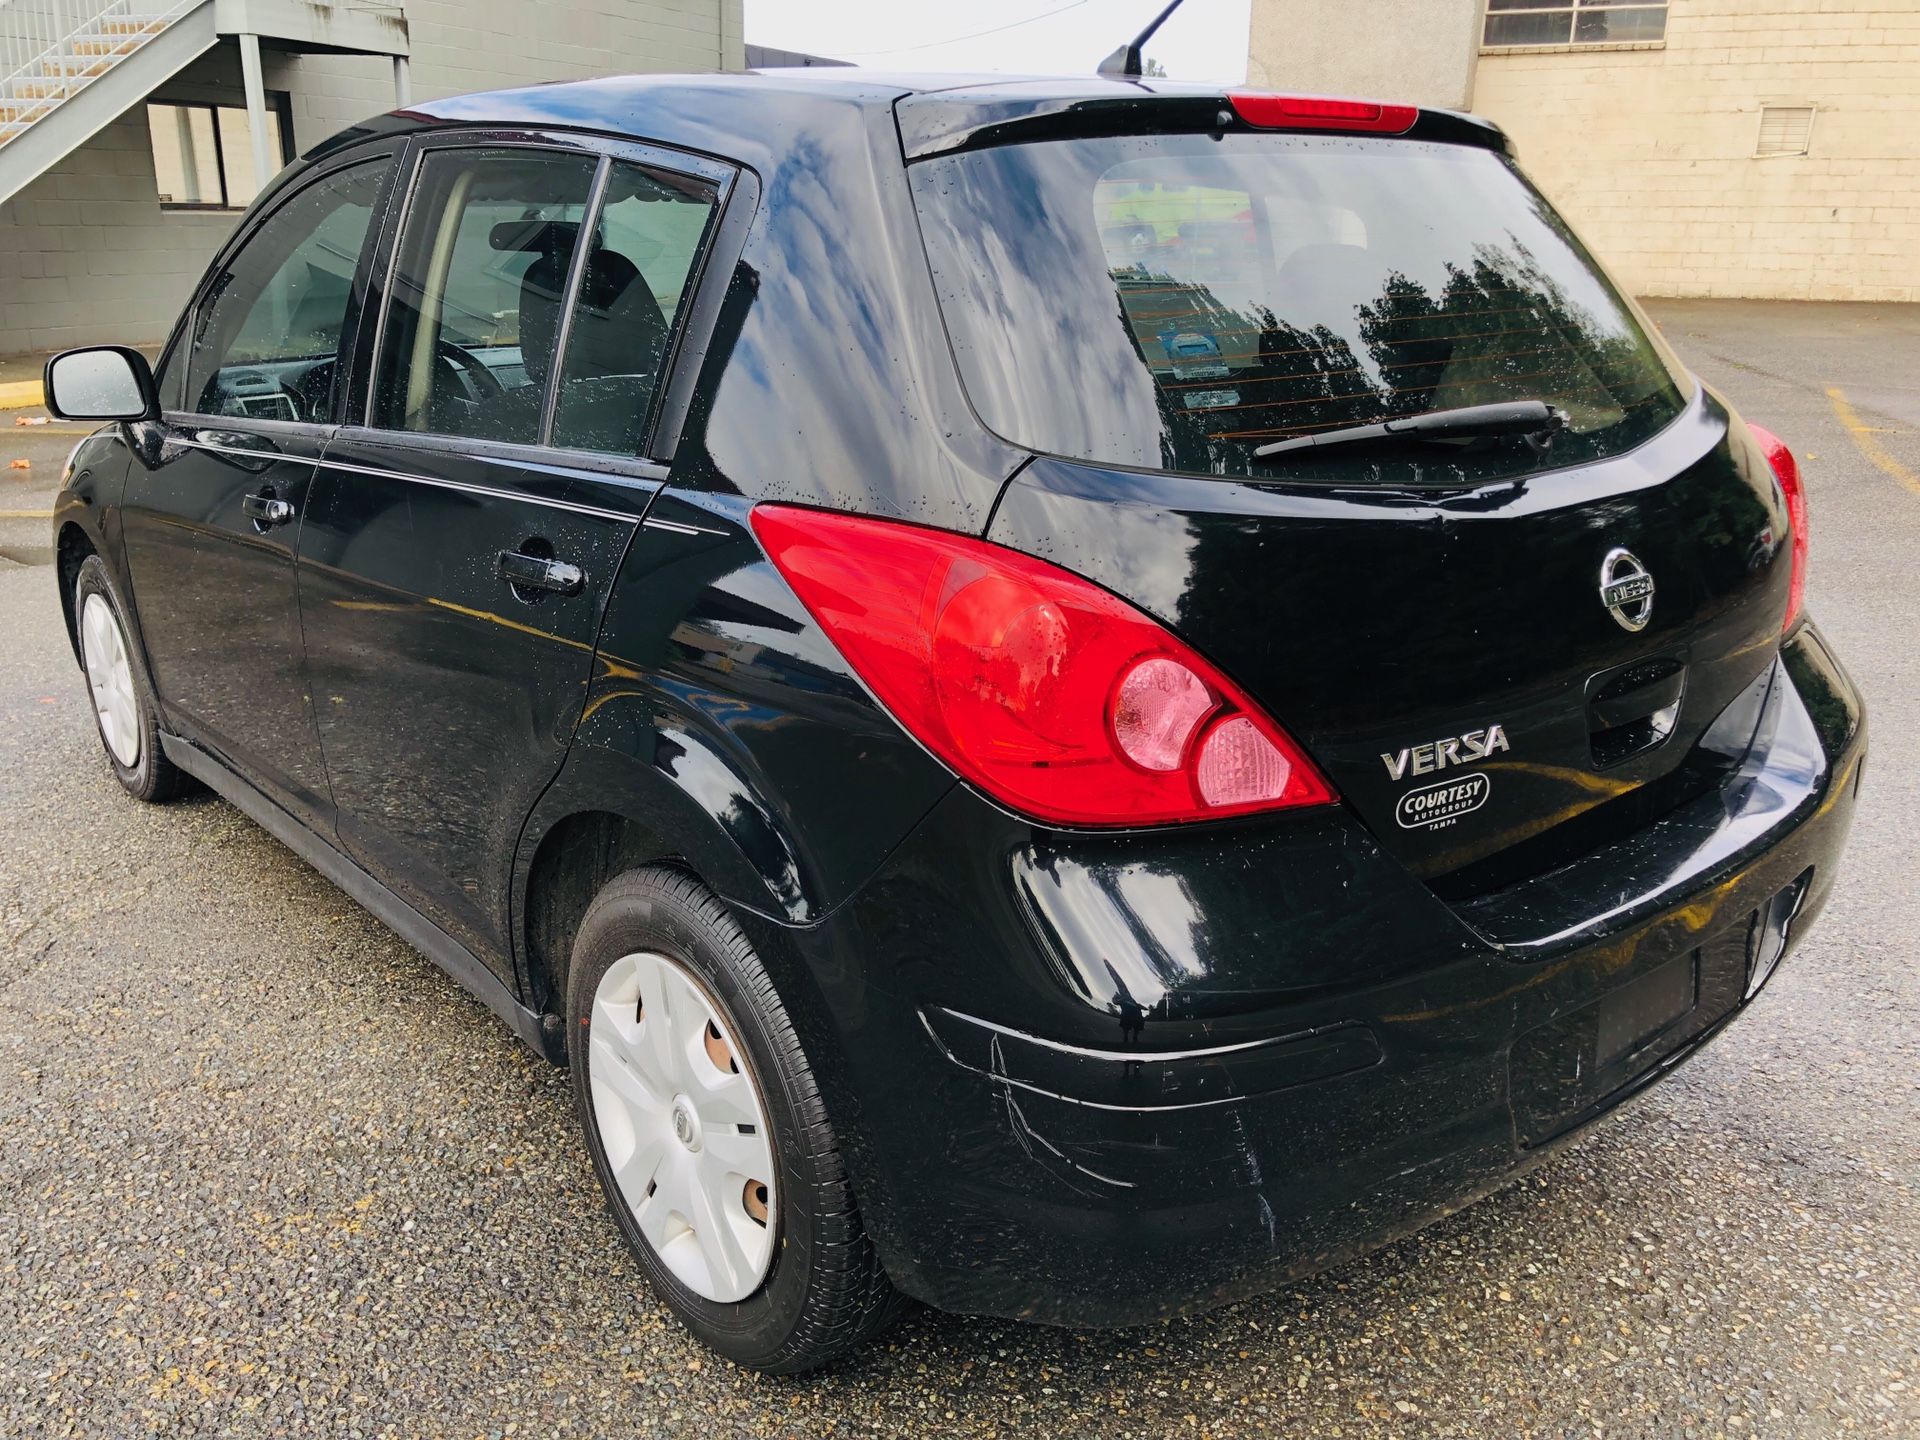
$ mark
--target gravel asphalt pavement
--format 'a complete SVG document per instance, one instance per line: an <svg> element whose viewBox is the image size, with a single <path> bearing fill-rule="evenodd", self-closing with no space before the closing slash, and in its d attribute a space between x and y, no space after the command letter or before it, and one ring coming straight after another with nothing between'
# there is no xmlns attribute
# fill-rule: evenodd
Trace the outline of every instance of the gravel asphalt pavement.
<svg viewBox="0 0 1920 1440"><path fill-rule="evenodd" d="M565 1083L450 981L230 807L207 796L159 809L130 802L111 781L57 616L43 510L72 435L0 427L0 457L32 457L30 471L0 470L0 1436L829 1436L1920 1436L1920 884L1920 307L1666 304L1656 314L1689 363L1804 454L1815 530L1810 605L1870 700L1875 738L1847 871L1823 922L1739 1026L1669 1083L1513 1187L1371 1257L1272 1297L1142 1331L1080 1333L918 1312L871 1350L819 1377L773 1382L717 1361L682 1334L621 1248L577 1138Z"/></svg>

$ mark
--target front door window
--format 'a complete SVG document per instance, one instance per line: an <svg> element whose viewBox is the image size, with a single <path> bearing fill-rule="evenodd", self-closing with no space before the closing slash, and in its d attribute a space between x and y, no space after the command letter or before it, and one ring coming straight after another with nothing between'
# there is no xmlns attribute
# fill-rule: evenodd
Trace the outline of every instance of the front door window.
<svg viewBox="0 0 1920 1440"><path fill-rule="evenodd" d="M184 409L207 415L334 423L335 374L342 333L352 298L352 282L367 240L389 161L384 158L344 169L305 188L266 219L216 278L197 311L186 342L171 363L185 363ZM164 375L161 394L172 396Z"/></svg>

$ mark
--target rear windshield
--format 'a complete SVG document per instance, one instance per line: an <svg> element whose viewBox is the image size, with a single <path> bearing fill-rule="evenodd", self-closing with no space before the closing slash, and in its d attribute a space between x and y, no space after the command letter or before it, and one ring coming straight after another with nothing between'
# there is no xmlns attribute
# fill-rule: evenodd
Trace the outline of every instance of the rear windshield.
<svg viewBox="0 0 1920 1440"><path fill-rule="evenodd" d="M1234 476L1462 485L1614 455L1647 439L1676 417L1684 398L1664 356L1561 220L1503 155L1472 147L1395 140L1201 135L1078 140L1007 146L919 161L910 171L941 304L971 400L987 425L1008 440L1043 452L1122 465ZM1394 442L1255 458L1255 447L1277 440L1439 410L1514 400L1541 400L1566 410L1570 423L1544 452L1525 436Z"/></svg>

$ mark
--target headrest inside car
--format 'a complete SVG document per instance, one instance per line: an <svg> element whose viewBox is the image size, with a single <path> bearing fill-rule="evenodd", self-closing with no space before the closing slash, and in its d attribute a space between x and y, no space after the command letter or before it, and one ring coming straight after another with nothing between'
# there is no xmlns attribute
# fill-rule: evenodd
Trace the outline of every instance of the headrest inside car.
<svg viewBox="0 0 1920 1440"><path fill-rule="evenodd" d="M493 226L489 235L490 247L497 251L549 254L570 251L577 239L579 222L522 219L500 222Z"/></svg>

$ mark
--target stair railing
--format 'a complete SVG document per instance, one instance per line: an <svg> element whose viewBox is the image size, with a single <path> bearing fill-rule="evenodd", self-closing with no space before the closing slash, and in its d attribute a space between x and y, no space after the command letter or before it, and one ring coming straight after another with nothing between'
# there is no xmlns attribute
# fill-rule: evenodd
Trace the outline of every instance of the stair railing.
<svg viewBox="0 0 1920 1440"><path fill-rule="evenodd" d="M113 39L108 22L136 18L169 22L191 8L200 0L0 0L0 105L44 113L96 78L84 60L103 60L103 71L123 57L111 51L82 57L75 48L80 42ZM149 33L125 32L124 39L143 41L165 27L157 23Z"/></svg>

